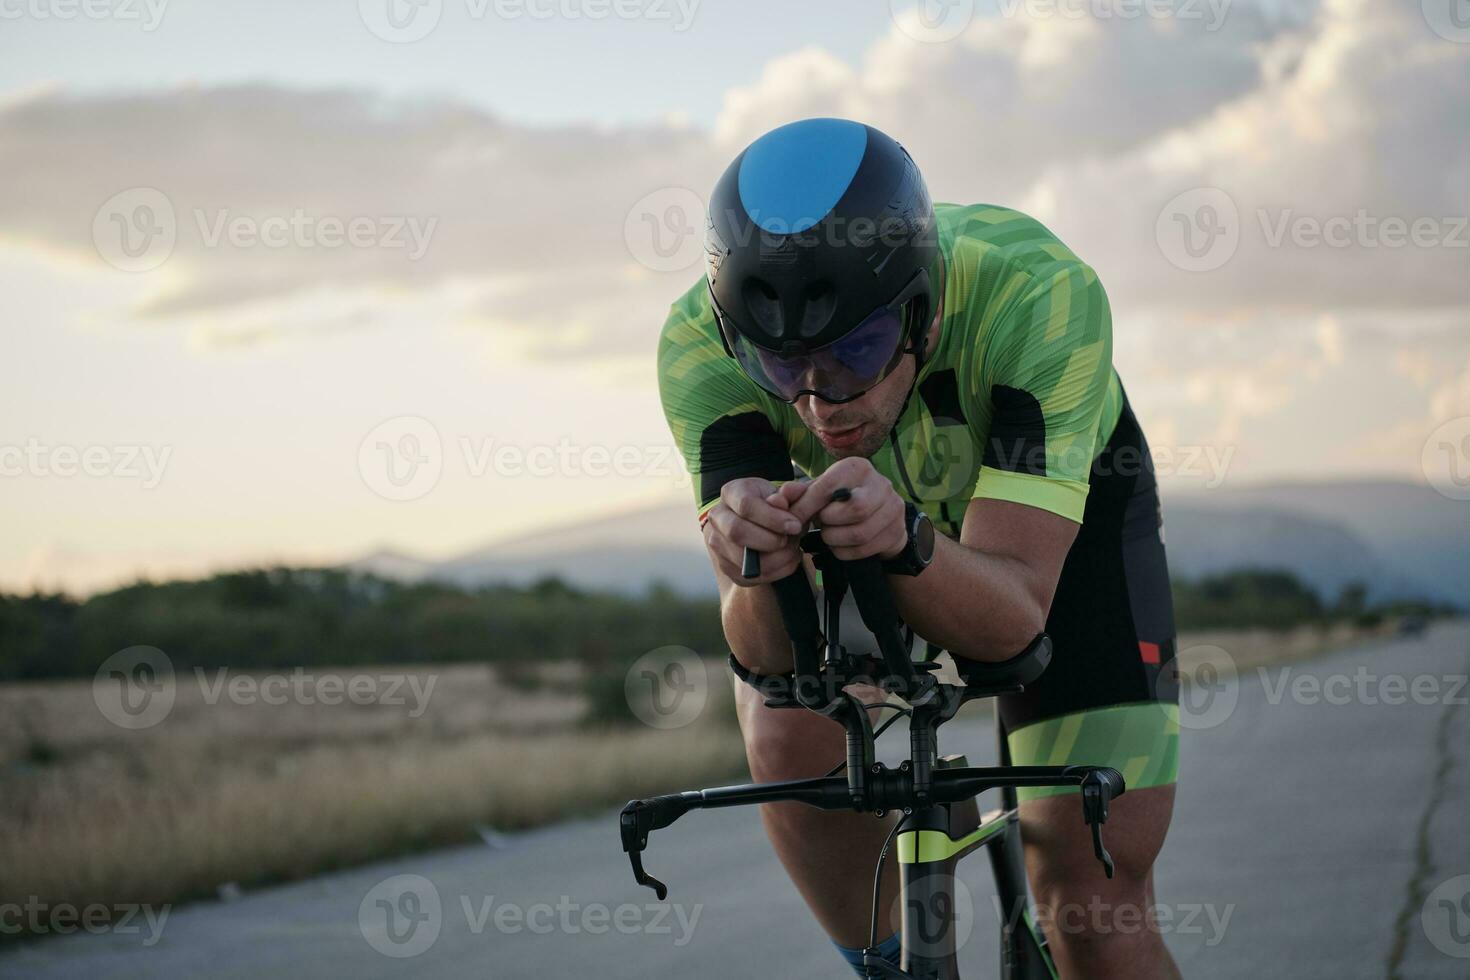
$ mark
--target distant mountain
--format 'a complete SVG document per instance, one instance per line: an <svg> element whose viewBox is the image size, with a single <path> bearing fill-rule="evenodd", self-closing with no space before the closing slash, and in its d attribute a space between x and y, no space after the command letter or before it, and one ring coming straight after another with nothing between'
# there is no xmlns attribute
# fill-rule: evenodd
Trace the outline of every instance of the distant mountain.
<svg viewBox="0 0 1470 980"><path fill-rule="evenodd" d="M1171 570L1175 576L1194 577L1248 566L1288 569L1331 600L1346 583L1364 582L1376 598L1424 597L1470 604L1470 505L1445 499L1428 487L1407 483L1362 481L1282 484L1165 497L1166 532ZM395 552L375 552L350 566L403 580L430 578L472 586L502 581L523 584L551 574L586 588L637 594L658 580L685 594L711 594L716 586L688 504L682 500L519 537L479 548L447 561L426 562Z"/></svg>
<svg viewBox="0 0 1470 980"><path fill-rule="evenodd" d="M1276 484L1184 494L1164 500L1173 565L1173 544L1178 533L1190 538L1189 519L1204 521L1206 511L1227 522L1230 514L1273 512L1325 525L1333 524L1357 538L1377 563L1375 575L1363 578L1378 594L1415 594L1470 605L1470 503L1448 499L1426 485L1388 480L1341 480ZM1313 547L1282 567L1291 568L1320 588L1343 579L1326 569ZM1375 568L1343 552L1333 552L1324 542L1320 554L1338 553L1354 570L1371 571ZM1256 536L1252 548L1262 554L1278 554L1290 550ZM1213 554L1242 550L1220 533L1208 547ZM1203 561L1195 548L1204 542L1182 543L1181 561ZM1237 524L1234 533L1250 534L1250 526Z"/></svg>
<svg viewBox="0 0 1470 980"><path fill-rule="evenodd" d="M1166 506L1166 543L1171 574L1177 578L1194 578L1249 567L1286 569L1314 587L1325 599L1333 599L1344 586L1357 582L1367 584L1374 599L1426 595L1432 591L1426 583L1416 582L1392 568L1364 539L1341 523L1273 509L1198 508L1185 505Z"/></svg>

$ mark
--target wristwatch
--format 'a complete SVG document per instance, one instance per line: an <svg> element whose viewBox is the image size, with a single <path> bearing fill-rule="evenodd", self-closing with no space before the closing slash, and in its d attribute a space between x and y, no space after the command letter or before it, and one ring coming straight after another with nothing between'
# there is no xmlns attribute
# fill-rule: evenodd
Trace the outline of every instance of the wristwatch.
<svg viewBox="0 0 1470 980"><path fill-rule="evenodd" d="M932 561L935 547L935 533L933 525L928 516L911 503L906 503L905 520L908 536L906 547L896 556L883 562L884 570L891 574L916 576L923 572Z"/></svg>

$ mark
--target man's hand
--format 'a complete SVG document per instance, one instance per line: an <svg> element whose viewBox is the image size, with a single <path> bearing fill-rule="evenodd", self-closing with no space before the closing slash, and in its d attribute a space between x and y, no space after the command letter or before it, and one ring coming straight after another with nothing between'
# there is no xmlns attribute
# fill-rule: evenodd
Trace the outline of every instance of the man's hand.
<svg viewBox="0 0 1470 980"><path fill-rule="evenodd" d="M765 479L747 478L728 482L722 489L720 501L711 510L703 532L706 546L720 571L733 583L746 587L774 582L788 576L801 565L801 555L798 544L806 522L792 514L792 504L803 497L808 484L793 482L779 488ZM742 573L743 553L748 546L761 554L761 574L755 578L745 578Z"/></svg>
<svg viewBox="0 0 1470 980"><path fill-rule="evenodd" d="M851 561L876 555L886 559L895 557L907 547L908 531L905 522L905 504L888 479L876 470L867 458L849 457L836 463L815 480L806 484L801 496L790 503L790 512L804 524L815 519L822 526L822 538L840 560ZM833 492L842 487L849 488L851 495L846 501L830 502Z"/></svg>

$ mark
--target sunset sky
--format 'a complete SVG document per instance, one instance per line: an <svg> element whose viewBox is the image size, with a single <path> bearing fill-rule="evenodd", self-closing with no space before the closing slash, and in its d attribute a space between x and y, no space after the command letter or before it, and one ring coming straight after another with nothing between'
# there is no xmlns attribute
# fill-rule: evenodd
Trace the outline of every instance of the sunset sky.
<svg viewBox="0 0 1470 980"><path fill-rule="evenodd" d="M526 531L690 495L657 404L653 347L668 304L699 277L702 198L727 162L757 134L798 117L836 114L877 125L910 148L938 201L1003 203L1035 214L1097 270L1113 302L1116 362L1173 491L1281 480L1383 475L1422 481L1432 433L1470 439L1470 9L1466 0L1330 0L1272 3L1219 0L922 0L802 0L365 0L331 3L153 0L0 0L0 353L8 370L0 402L0 588L96 588L142 573L164 576L263 561L333 561L385 545L434 558Z"/></svg>

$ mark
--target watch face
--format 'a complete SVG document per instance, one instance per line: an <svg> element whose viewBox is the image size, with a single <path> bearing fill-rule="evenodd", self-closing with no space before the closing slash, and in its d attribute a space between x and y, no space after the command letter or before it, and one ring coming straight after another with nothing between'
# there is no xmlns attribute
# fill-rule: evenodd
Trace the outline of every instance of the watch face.
<svg viewBox="0 0 1470 980"><path fill-rule="evenodd" d="M926 565L932 560L935 546L935 530L932 521L925 515L921 513L916 521L915 534L915 545L918 558Z"/></svg>

